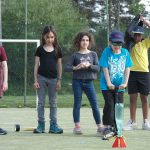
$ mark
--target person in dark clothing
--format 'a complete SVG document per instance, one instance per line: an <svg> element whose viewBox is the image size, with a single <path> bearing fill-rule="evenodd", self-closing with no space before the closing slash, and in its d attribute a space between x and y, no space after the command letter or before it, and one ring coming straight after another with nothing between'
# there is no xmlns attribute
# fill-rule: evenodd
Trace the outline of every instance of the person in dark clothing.
<svg viewBox="0 0 150 150"><path fill-rule="evenodd" d="M57 101L56 96L58 89L59 91L61 87L62 69L62 54L61 49L58 43L57 38L56 32L52 26L46 26L43 31L42 36L42 42L41 46L38 47L35 54L34 78L34 86L36 90L37 88L38 102L38 106L37 110L38 114L38 126L34 131L34 133L44 133L45 131L45 124L44 109L46 93L46 88L48 91L49 100L50 108L49 118L50 120L49 133L53 133L58 134L63 133L63 129L58 126L57 121Z"/></svg>

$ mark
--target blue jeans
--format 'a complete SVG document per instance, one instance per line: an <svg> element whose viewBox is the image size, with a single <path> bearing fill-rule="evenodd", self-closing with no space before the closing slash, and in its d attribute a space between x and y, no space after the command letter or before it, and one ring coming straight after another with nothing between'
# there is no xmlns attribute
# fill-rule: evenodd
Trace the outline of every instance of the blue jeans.
<svg viewBox="0 0 150 150"><path fill-rule="evenodd" d="M93 81L91 80L74 80L72 81L72 85L74 96L74 102L73 113L74 123L76 123L80 122L80 110L82 98L82 91L84 91L90 103L92 110L94 119L95 119L96 124L100 124L101 122L100 113L97 100L96 93L93 83Z"/></svg>

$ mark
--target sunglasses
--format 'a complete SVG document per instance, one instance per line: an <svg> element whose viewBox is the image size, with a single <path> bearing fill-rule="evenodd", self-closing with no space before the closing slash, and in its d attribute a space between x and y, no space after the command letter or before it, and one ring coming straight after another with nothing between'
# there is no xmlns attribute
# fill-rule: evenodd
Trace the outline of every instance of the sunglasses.
<svg viewBox="0 0 150 150"><path fill-rule="evenodd" d="M122 43L120 42L112 42L112 45L115 46L122 46Z"/></svg>

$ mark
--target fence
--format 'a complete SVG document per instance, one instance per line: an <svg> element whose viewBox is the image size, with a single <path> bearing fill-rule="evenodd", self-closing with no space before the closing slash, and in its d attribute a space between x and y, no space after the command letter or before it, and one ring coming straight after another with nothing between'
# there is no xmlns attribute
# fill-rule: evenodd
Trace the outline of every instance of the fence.
<svg viewBox="0 0 150 150"><path fill-rule="evenodd" d="M4 47L8 56L8 60L9 76L9 89L10 89L7 93L14 96L23 94L24 98L24 105L26 105L27 95L27 88L30 87L33 82L33 71L30 70L34 68L32 67L29 68L31 69L28 69L28 65L31 66L33 66L34 58L33 52L32 55L28 55L28 52L27 43L36 43L36 47L38 47L40 44L40 40L36 39L0 39L0 43L12 43L16 45L16 50L12 50L10 47L12 46L7 44ZM20 49L22 49L23 46L24 48L24 55L23 53ZM31 59L27 56L30 56L32 59L32 65L30 62ZM17 48L17 46L18 44L15 43L19 43L19 45ZM23 58L24 60L24 67L23 64ZM24 44L25 42L25 45L21 45ZM27 78L29 76L29 81L28 78ZM18 49L18 48L19 47L21 48ZM29 50L31 48L30 46ZM34 49L36 49L35 47ZM30 74L30 76L28 75Z"/></svg>

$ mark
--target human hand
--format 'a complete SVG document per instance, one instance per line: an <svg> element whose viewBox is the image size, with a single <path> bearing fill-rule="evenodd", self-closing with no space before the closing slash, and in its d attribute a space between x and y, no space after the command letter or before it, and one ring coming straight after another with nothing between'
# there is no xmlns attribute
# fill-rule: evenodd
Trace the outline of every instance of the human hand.
<svg viewBox="0 0 150 150"><path fill-rule="evenodd" d="M61 80L57 80L56 87L55 86L56 91L60 90L61 88Z"/></svg>
<svg viewBox="0 0 150 150"><path fill-rule="evenodd" d="M115 88L115 87L112 83L108 83L107 85L110 90L114 90Z"/></svg>
<svg viewBox="0 0 150 150"><path fill-rule="evenodd" d="M88 62L89 61L85 62L85 65L84 63L85 68L88 68L92 65Z"/></svg>
<svg viewBox="0 0 150 150"><path fill-rule="evenodd" d="M4 82L3 85L2 89L4 92L7 91L8 87L8 83L6 82Z"/></svg>
<svg viewBox="0 0 150 150"><path fill-rule="evenodd" d="M143 21L143 24L150 28L150 22L146 20L145 20L143 16L140 16L140 20Z"/></svg>
<svg viewBox="0 0 150 150"><path fill-rule="evenodd" d="M120 90L124 90L127 86L127 84L121 84L119 87Z"/></svg>
<svg viewBox="0 0 150 150"><path fill-rule="evenodd" d="M39 81L35 81L33 85L34 87L34 89L36 89L40 88L40 86L38 82Z"/></svg>
<svg viewBox="0 0 150 150"><path fill-rule="evenodd" d="M140 21L144 21L144 18L141 14L140 17Z"/></svg>
<svg viewBox="0 0 150 150"><path fill-rule="evenodd" d="M73 70L78 70L84 68L84 64L82 63L78 64L78 65L73 67Z"/></svg>

